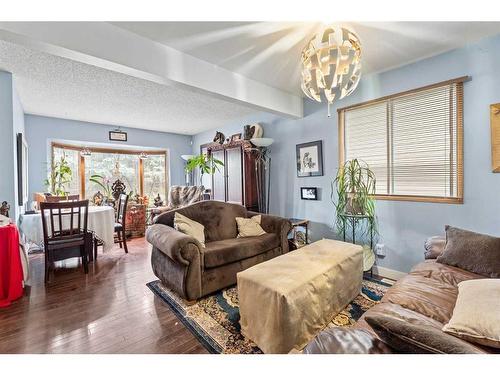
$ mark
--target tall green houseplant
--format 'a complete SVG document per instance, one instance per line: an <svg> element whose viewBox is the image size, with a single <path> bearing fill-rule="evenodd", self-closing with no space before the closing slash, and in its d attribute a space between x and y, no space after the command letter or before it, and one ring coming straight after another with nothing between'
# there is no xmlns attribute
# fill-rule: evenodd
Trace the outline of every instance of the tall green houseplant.
<svg viewBox="0 0 500 375"><path fill-rule="evenodd" d="M203 183L203 178L204 174L213 174L221 169L218 168L225 166L223 162L219 160L214 158L211 154L205 154L201 154L188 159L187 163L185 167L185 171L189 173L194 170L199 169L200 173L200 187Z"/></svg>
<svg viewBox="0 0 500 375"><path fill-rule="evenodd" d="M344 231L346 224L346 215L353 215L366 216L368 223L366 230L373 233L377 233L377 227L375 211L375 202L374 198L376 181L375 175L366 162L357 159L353 159L346 162L340 167L336 176L332 183L332 200L336 209L336 215L335 224L339 232Z"/></svg>
<svg viewBox="0 0 500 375"><path fill-rule="evenodd" d="M45 184L50 191L51 194L58 196L64 196L68 195L67 189L72 181L73 177L73 173L64 153L63 153L59 160L54 162L50 171L49 177L45 180Z"/></svg>

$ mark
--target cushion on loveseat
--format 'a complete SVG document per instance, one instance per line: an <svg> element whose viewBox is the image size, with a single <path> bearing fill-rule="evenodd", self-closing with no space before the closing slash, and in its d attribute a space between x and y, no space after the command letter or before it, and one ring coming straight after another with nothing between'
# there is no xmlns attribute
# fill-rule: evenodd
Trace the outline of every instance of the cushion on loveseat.
<svg viewBox="0 0 500 375"><path fill-rule="evenodd" d="M500 238L452 227L447 225L445 228L446 232L446 245L442 254L437 258L437 262L456 267L488 277L493 278L500 278Z"/></svg>
<svg viewBox="0 0 500 375"><path fill-rule="evenodd" d="M366 317L366 320L374 330L383 342L398 352L412 354L485 354L485 351L475 346L453 336L443 332L435 327L423 324L413 323L397 318L390 316L373 314Z"/></svg>
<svg viewBox="0 0 500 375"><path fill-rule="evenodd" d="M427 239L424 244L424 248L425 250L424 255L425 259L435 259L440 255L441 255L444 250L446 243L446 238L443 236L432 236Z"/></svg>
<svg viewBox="0 0 500 375"><path fill-rule="evenodd" d="M280 240L275 233L266 233L260 236L227 239L219 241L207 242L205 250L203 248L204 263L206 268L210 268L217 267L261 254L280 246Z"/></svg>

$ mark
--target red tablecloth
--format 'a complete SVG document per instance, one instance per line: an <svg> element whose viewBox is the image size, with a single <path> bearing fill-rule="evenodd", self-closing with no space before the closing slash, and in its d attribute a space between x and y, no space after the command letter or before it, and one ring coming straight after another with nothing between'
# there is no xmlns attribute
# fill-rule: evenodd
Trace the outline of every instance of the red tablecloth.
<svg viewBox="0 0 500 375"><path fill-rule="evenodd" d="M23 293L23 271L20 257L19 246L19 234L15 225L11 224L4 227L0 227L0 307L10 306L11 302L21 297Z"/></svg>

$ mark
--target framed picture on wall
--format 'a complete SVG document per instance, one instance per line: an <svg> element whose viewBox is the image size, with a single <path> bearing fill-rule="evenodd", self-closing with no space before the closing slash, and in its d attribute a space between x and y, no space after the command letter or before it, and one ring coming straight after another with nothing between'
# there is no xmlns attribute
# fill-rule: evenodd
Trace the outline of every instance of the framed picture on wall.
<svg viewBox="0 0 500 375"><path fill-rule="evenodd" d="M322 140L306 143L296 145L297 171L297 176L302 177L323 176L323 171Z"/></svg>
<svg viewBox="0 0 500 375"><path fill-rule="evenodd" d="M109 140L112 141L116 141L127 142L127 134L126 132L115 130L117 131L109 131Z"/></svg>
<svg viewBox="0 0 500 375"><path fill-rule="evenodd" d="M317 187L301 187L301 199L304 200L317 200L318 198L318 192Z"/></svg>
<svg viewBox="0 0 500 375"><path fill-rule="evenodd" d="M16 141L17 145L17 166L18 188L18 205L21 206L25 205L28 200L28 146L24 137L22 133L17 133Z"/></svg>
<svg viewBox="0 0 500 375"><path fill-rule="evenodd" d="M232 135L230 139L230 142L234 142L240 140L241 140L242 136L242 133L238 133L233 135Z"/></svg>

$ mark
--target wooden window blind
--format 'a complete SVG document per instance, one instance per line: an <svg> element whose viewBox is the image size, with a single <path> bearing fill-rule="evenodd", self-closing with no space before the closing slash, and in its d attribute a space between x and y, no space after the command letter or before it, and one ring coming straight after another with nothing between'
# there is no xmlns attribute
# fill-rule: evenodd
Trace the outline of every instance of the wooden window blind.
<svg viewBox="0 0 500 375"><path fill-rule="evenodd" d="M339 110L339 139L340 161L358 159L365 161L376 175L376 198L455 203L461 203L463 199L463 172L462 129L463 83L467 77L457 79L398 94L353 106L347 107Z"/></svg>

